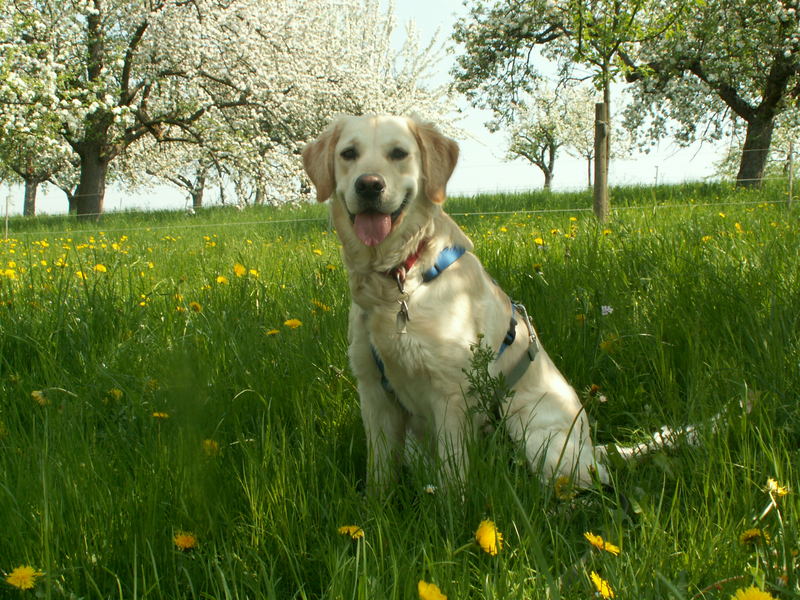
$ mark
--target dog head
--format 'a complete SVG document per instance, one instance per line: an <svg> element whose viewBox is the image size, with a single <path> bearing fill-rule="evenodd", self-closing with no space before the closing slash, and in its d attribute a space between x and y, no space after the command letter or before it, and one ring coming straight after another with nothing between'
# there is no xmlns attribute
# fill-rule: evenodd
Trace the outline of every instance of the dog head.
<svg viewBox="0 0 800 600"><path fill-rule="evenodd" d="M365 246L378 246L402 224L405 214L417 203L428 202L439 204L444 202L446 185L455 167L458 156L458 144L442 135L433 125L401 117L383 116L344 117L331 125L322 135L303 150L303 161L305 169L316 188L318 201L324 201L332 196L344 204L355 234Z"/></svg>

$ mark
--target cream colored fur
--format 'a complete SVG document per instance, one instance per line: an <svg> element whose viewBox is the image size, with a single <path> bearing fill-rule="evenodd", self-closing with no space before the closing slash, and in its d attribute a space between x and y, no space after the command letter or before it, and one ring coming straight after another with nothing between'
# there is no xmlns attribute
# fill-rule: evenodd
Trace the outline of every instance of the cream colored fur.
<svg viewBox="0 0 800 600"><path fill-rule="evenodd" d="M342 117L303 151L304 164L322 202L330 197L333 222L342 243L352 299L349 321L349 359L358 384L362 417L369 445L368 487L380 488L390 484L396 475L408 434L434 450L449 478L462 478L466 465L465 439L483 427L485 417L471 410L465 371L469 369L473 346L481 339L497 351L510 324L510 299L490 278L472 251L474 245L442 209L446 184L457 162L458 146L430 125L395 116ZM523 445L530 465L544 480L565 475L586 486L594 475L606 482L606 469L599 461L605 451L592 445L587 417L575 392L542 348L514 390L513 397L500 408L504 426L512 439ZM362 208L355 184L359 175L379 174L385 182L378 210L387 214L400 210L388 236L376 245L368 246L354 232L353 218ZM415 252L424 240L425 246L416 264L408 271L405 287L410 318L406 333L399 333L397 323L400 294L396 282L385 274ZM519 319L515 341L491 367L492 373L507 372L527 349L528 331ZM421 273L434 263L441 249L461 245L468 251L434 280L423 284ZM385 391L371 348L380 355L394 393Z"/></svg>

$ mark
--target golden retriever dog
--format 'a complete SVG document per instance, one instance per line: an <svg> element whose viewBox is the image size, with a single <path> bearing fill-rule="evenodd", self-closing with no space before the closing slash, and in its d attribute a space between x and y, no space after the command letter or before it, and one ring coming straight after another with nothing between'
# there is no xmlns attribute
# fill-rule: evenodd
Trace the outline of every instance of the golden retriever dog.
<svg viewBox="0 0 800 600"><path fill-rule="evenodd" d="M466 375L479 340L497 352L489 373L502 374L513 393L497 402L502 425L513 440L523 446L529 464L545 481L565 475L581 487L596 479L607 483L608 476L602 461L606 451L592 444L588 419L577 396L539 342L523 307L514 304L490 277L472 251L473 244L443 209L446 186L459 158L458 143L442 135L433 125L412 119L390 116L362 116L339 118L302 152L305 170L316 188L318 201L331 200L332 219L343 248L352 299L349 321L349 359L358 383L361 413L368 442L368 489L384 488L397 476L408 435L433 450L449 479L461 480L467 466L466 440L485 426L489 417L475 408Z"/></svg>

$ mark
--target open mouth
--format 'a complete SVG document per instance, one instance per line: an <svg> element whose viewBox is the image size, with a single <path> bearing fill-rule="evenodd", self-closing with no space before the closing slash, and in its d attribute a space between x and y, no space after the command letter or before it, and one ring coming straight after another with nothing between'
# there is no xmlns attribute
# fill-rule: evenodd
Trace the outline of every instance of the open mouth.
<svg viewBox="0 0 800 600"><path fill-rule="evenodd" d="M391 213L385 213L373 210L367 210L357 214L353 214L348 211L350 219L357 237L367 246L375 246L381 243L391 232L395 223L403 212L410 199L410 191L406 195L398 209Z"/></svg>

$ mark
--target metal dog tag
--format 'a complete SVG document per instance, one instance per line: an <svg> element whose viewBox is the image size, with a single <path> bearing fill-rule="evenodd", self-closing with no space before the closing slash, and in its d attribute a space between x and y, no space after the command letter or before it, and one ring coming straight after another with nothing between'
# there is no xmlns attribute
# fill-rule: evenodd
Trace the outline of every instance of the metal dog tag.
<svg viewBox="0 0 800 600"><path fill-rule="evenodd" d="M407 333L406 323L410 320L410 318L408 310L408 306L405 300L399 300L400 308L397 313L396 322L397 331L399 334L403 334Z"/></svg>

